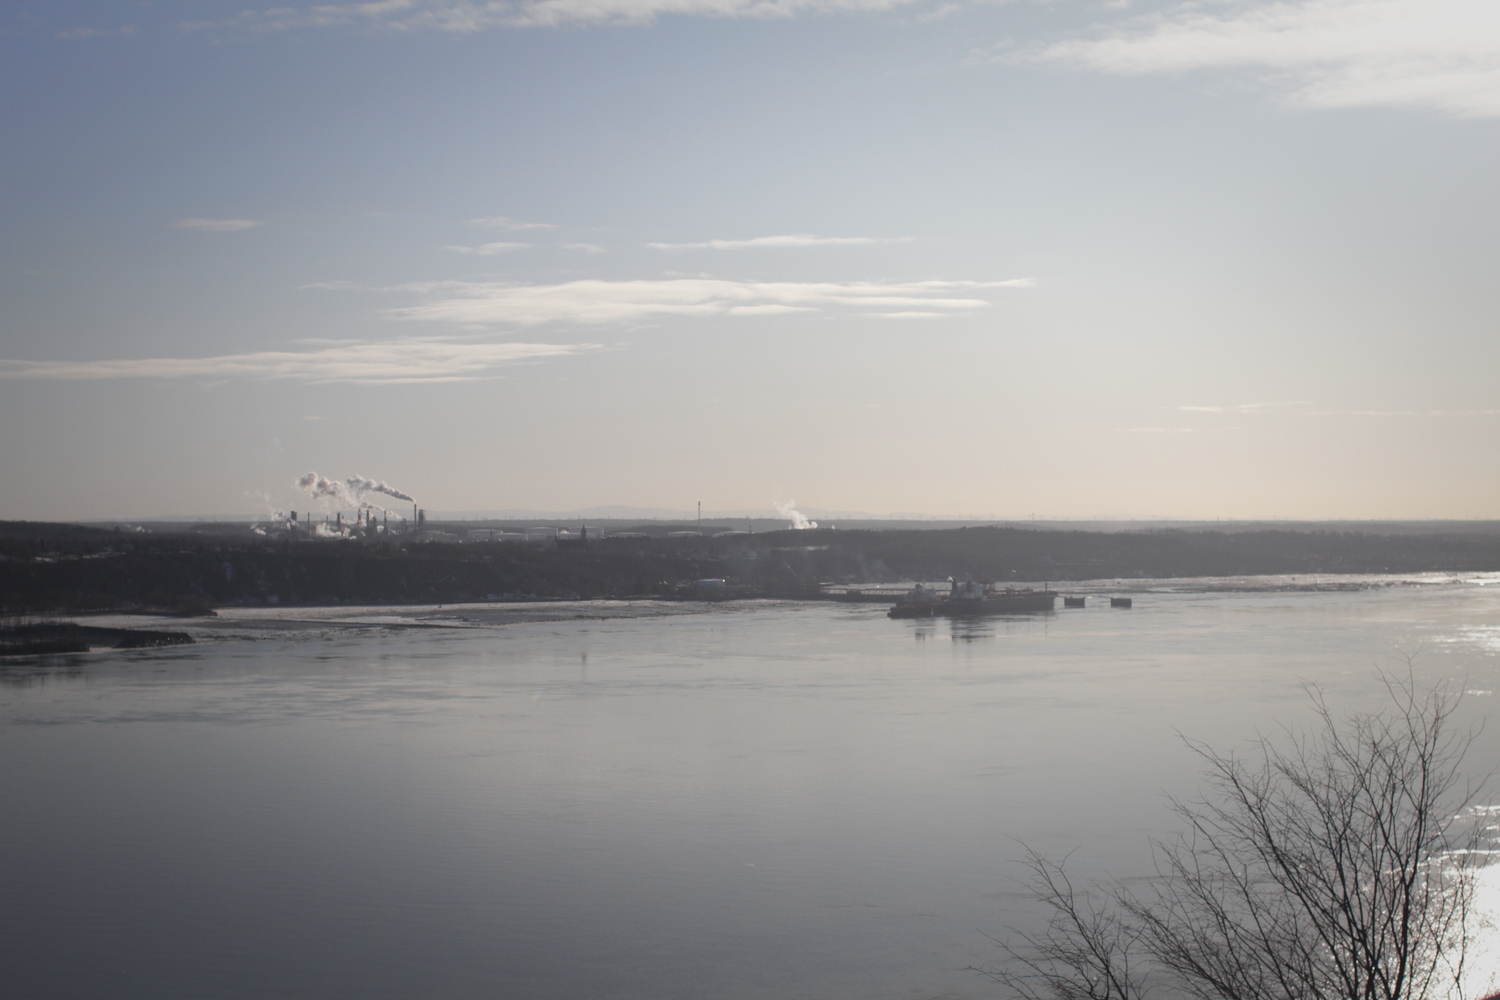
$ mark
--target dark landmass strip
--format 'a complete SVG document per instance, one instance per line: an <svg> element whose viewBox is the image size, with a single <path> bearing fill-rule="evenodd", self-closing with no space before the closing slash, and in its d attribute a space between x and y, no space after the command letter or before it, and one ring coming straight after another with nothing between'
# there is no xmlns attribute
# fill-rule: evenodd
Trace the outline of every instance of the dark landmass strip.
<svg viewBox="0 0 1500 1000"><path fill-rule="evenodd" d="M820 597L825 584L863 585L960 577L1000 582L1261 575L1500 571L1500 536L1488 533L1380 534L1346 531L1239 530L1050 531L1007 527L974 527L949 530L804 530L709 537L663 537L660 527L648 537L444 544L413 536L376 534L360 539L309 540L285 533L262 535L220 524L138 533L68 524L0 521L0 609L9 614L110 610L170 611L189 614L235 603L308 605L444 603L491 600L669 597ZM465 526L429 524L431 534Z"/></svg>
<svg viewBox="0 0 1500 1000"><path fill-rule="evenodd" d="M1015 520L910 518L851 518L813 514L823 529L862 530L938 531L966 527L1012 528L1044 531L1125 532L1177 530L1235 533L1265 531L1331 531L1381 535L1500 535L1500 520L1383 520L1303 521L1292 520L1046 519ZM446 530L493 529L512 530L585 524L594 532L632 531L661 536L675 530L700 528L697 520L649 520L556 514L531 518L431 518L434 526L444 525ZM176 532L187 530L244 533L247 517L222 515L209 518L175 517L128 521L122 520L75 522L58 527L85 525L109 529L119 525L128 530ZM733 529L755 533L773 533L789 527L786 518L730 518L705 515L701 528L708 532Z"/></svg>
<svg viewBox="0 0 1500 1000"><path fill-rule="evenodd" d="M108 647L118 649L139 649L191 644L196 640L184 632L109 628L81 625L71 622L27 622L0 626L0 656L37 655L86 652L92 647Z"/></svg>

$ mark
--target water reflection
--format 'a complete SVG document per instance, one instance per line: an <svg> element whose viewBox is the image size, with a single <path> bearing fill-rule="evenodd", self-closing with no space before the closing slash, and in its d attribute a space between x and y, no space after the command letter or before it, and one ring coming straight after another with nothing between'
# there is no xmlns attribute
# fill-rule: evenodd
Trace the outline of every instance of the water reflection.
<svg viewBox="0 0 1500 1000"><path fill-rule="evenodd" d="M1044 629L1049 620L1056 617L1055 613L1040 612L1032 614L1022 614L944 618L909 619L904 623L909 627L916 642L924 643L946 633L954 643L966 643L996 638L1001 631L1010 632L1041 624Z"/></svg>
<svg viewBox="0 0 1500 1000"><path fill-rule="evenodd" d="M75 682L84 678L82 656L65 654L18 657L7 657L0 665L0 688L34 688L64 681Z"/></svg>
<svg viewBox="0 0 1500 1000"><path fill-rule="evenodd" d="M1080 877L1150 872L1149 836L1172 829L1160 794L1197 788L1197 763L1176 732L1230 747L1306 710L1302 682L1323 683L1340 706L1363 707L1386 697L1367 665L1395 649L1422 647L1421 678L1455 677L1475 691L1500 691L1499 607L1500 586L1408 592L1159 594L1130 616L1104 608L976 619L888 620L881 607L748 605L714 614L381 633L231 625L192 651L114 653L0 667L0 839L24 863L0 869L0 995L148 1000L327 996L643 1000L989 996L988 985L963 968L995 963L991 934L1026 925L1025 899L1011 893L1017 839L1061 856L1075 849ZM1482 730L1474 760L1500 760L1500 726ZM1474 697L1459 722L1476 722L1494 700Z"/></svg>
<svg viewBox="0 0 1500 1000"><path fill-rule="evenodd" d="M953 642L972 642L985 639L995 639L995 627L992 619L978 618L956 618L950 620L950 634Z"/></svg>

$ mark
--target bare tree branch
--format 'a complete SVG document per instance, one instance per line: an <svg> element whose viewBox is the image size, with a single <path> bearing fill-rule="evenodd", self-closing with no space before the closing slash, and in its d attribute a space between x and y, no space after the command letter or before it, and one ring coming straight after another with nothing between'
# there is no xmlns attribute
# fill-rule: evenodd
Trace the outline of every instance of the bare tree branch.
<svg viewBox="0 0 1500 1000"><path fill-rule="evenodd" d="M1032 895L1052 909L1047 928L1039 934L1019 934L1020 946L997 941L1009 960L1001 969L976 969L1010 989L1021 1000L1143 1000L1147 993L1133 966L1140 944L1140 930L1121 920L1116 909L1109 904L1113 889L1100 904L1099 893L1080 892L1069 878L1062 863L1053 862L1027 846L1026 863L1032 873L1027 885Z"/></svg>
<svg viewBox="0 0 1500 1000"><path fill-rule="evenodd" d="M1380 712L1336 715L1320 689L1308 687L1316 722L1310 730L1283 729L1276 739L1261 737L1244 757L1187 740L1205 764L1206 795L1172 802L1183 828L1176 836L1154 843L1158 874L1141 893L1110 889L1103 903L1076 890L1061 865L1028 850L1032 895L1053 910L1047 931L1003 947L1010 961L1000 970L983 970L1021 1000L1140 1000L1145 983L1161 980L1195 1000L1443 1000L1462 982L1481 826L1463 821L1478 792L1464 781L1461 766L1475 733L1454 728L1460 696L1447 688L1420 689L1409 666L1405 676L1383 675L1392 706Z"/></svg>

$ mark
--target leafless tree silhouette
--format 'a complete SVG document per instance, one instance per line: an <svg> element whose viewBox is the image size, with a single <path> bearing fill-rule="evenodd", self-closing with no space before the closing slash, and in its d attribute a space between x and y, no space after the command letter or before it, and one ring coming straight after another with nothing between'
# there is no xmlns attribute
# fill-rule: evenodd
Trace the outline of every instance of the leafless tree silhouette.
<svg viewBox="0 0 1500 1000"><path fill-rule="evenodd" d="M1393 704L1383 711L1336 715L1318 689L1310 688L1316 724L1259 740L1246 756L1188 741L1205 763L1206 794L1196 800L1173 800L1182 832L1154 844L1158 870L1145 889L1132 891L1117 883L1078 889L1060 864L1028 850L1032 894L1053 911L1048 928L1002 945L1008 960L996 969L981 970L1022 1000L1138 1000L1160 988L1198 1000L1442 1000L1458 987L1463 974L1480 826L1465 817L1477 794L1459 770L1475 734L1453 724L1460 697L1448 688L1421 689L1410 672L1385 679Z"/></svg>

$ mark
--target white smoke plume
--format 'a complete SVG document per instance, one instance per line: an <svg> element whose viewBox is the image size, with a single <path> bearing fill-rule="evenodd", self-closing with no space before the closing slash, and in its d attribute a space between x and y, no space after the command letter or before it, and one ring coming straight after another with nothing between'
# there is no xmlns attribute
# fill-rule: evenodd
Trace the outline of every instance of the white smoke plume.
<svg viewBox="0 0 1500 1000"><path fill-rule="evenodd" d="M287 514L274 504L269 493L263 490L258 489L245 492L245 496L257 501L265 508L268 520L274 524L279 524L287 522ZM267 533L259 526L262 519L260 515L254 515L251 520L251 529L254 533L262 535Z"/></svg>
<svg viewBox="0 0 1500 1000"><path fill-rule="evenodd" d="M310 472L296 481L296 486L316 499L327 501L335 501L348 504L351 500L344 482L326 479L315 472Z"/></svg>
<svg viewBox="0 0 1500 1000"><path fill-rule="evenodd" d="M345 481L347 486L358 498L367 493L380 493L410 503L415 503L414 497L383 482L368 479L356 474Z"/></svg>
<svg viewBox="0 0 1500 1000"><path fill-rule="evenodd" d="M795 508L795 500L789 500L784 502L773 501L773 505L779 514L790 521L792 530L801 530L814 529L818 527L817 521L812 521Z"/></svg>
<svg viewBox="0 0 1500 1000"><path fill-rule="evenodd" d="M385 508L369 502L363 498L368 494L381 494L408 502L416 502L412 496L383 482L366 478L357 474L343 481L327 479L313 471L296 480L296 487L318 500L367 509L385 510Z"/></svg>

